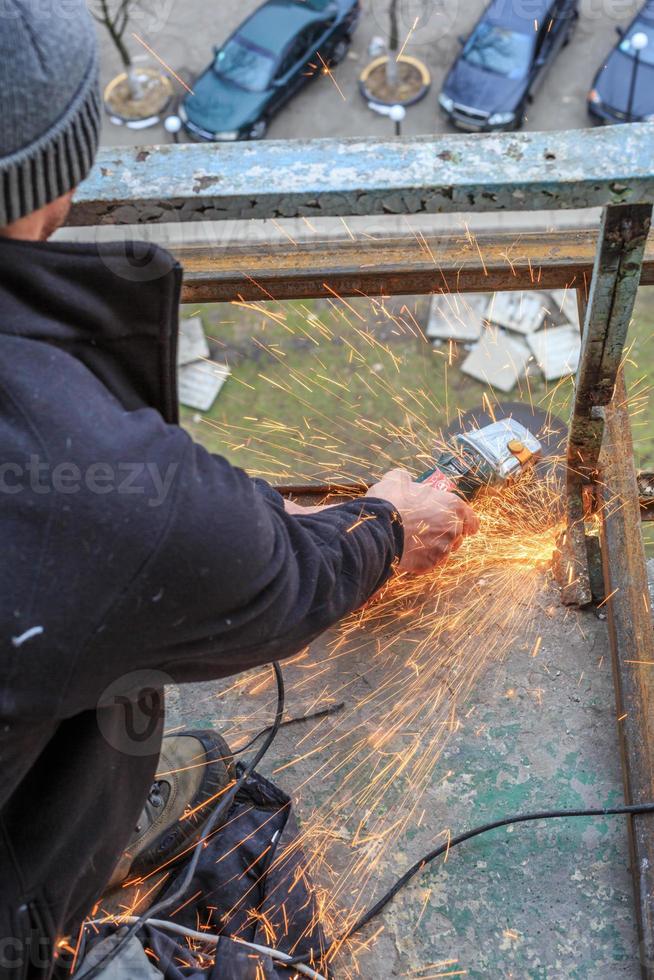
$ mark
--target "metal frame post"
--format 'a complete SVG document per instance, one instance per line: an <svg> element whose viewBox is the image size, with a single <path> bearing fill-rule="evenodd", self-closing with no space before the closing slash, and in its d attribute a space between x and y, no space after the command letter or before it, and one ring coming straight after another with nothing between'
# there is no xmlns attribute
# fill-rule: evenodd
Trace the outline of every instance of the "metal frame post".
<svg viewBox="0 0 654 980"><path fill-rule="evenodd" d="M605 438L601 456L602 550L609 632L612 654L618 723L623 769L625 803L635 803L654 800L654 634L636 476L633 458L633 445L624 378L620 369L613 401L605 412ZM639 948L642 975L649 980L654 977L654 818L646 815L629 818L629 838L640 944Z"/></svg>
<svg viewBox="0 0 654 980"><path fill-rule="evenodd" d="M597 482L599 457L605 428L605 411L613 396L640 280L646 244L651 224L652 204L610 206L604 210L596 260L585 317L573 412L571 420L567 454L567 528L563 559L563 598L566 603L584 606L593 601L585 529L584 488Z"/></svg>

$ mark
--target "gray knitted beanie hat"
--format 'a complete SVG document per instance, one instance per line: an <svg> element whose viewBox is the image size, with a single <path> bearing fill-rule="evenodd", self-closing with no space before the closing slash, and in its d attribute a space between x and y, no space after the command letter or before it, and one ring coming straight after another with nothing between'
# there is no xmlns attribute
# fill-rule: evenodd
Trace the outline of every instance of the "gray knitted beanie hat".
<svg viewBox="0 0 654 980"><path fill-rule="evenodd" d="M101 107L98 78L98 54L94 26L84 0L0 0L0 228L31 213L74 188L87 176L92 166L99 140Z"/></svg>

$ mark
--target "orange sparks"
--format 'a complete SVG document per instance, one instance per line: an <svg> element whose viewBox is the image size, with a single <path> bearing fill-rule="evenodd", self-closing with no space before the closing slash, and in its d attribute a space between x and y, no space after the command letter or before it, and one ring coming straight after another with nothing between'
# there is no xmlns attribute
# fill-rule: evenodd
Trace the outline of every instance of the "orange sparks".
<svg viewBox="0 0 654 980"><path fill-rule="evenodd" d="M347 101L346 97L338 84L330 67L324 60L319 51L318 53L318 57L322 65L323 70L323 74L328 76L333 81L334 85L337 90L343 101Z"/></svg>
<svg viewBox="0 0 654 980"><path fill-rule="evenodd" d="M414 22L408 33L408 34L396 57L396 63L400 60L408 43L418 24L421 17L416 17Z"/></svg>
<svg viewBox="0 0 654 980"><path fill-rule="evenodd" d="M134 32L132 32L132 36L176 79L189 94L194 95L194 92L187 84L156 52L147 42Z"/></svg>

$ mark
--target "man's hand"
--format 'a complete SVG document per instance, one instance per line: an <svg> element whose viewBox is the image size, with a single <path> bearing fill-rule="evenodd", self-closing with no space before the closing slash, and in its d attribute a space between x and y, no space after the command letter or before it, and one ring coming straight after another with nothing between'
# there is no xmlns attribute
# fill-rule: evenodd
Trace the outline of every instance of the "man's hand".
<svg viewBox="0 0 654 980"><path fill-rule="evenodd" d="M427 484L417 484L406 470L395 469L384 476L381 481L369 489L367 496L384 499L393 504L401 517L404 527L405 543L403 556L398 570L418 574L426 574L447 560L451 552L456 551L461 545L465 536L477 533L480 522L471 507L453 493L437 491Z"/></svg>

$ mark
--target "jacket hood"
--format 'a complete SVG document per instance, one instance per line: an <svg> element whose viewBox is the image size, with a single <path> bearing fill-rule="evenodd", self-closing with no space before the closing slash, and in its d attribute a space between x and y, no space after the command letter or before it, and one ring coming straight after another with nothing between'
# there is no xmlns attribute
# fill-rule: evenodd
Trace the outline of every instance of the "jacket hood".
<svg viewBox="0 0 654 980"><path fill-rule="evenodd" d="M444 93L458 103L492 114L498 112L513 111L518 107L523 96L528 81L527 76L517 79L511 79L489 72L470 64L461 57L454 65L443 86Z"/></svg>
<svg viewBox="0 0 654 980"><path fill-rule="evenodd" d="M74 355L92 371L128 410L149 406L155 407L169 423L178 421L176 362L179 296L182 276L181 267L170 254L156 245L134 242L106 242L94 244L19 241L0 237L0 305L3 311L0 333L17 335L57 345Z"/></svg>
<svg viewBox="0 0 654 980"><path fill-rule="evenodd" d="M233 130L239 130L256 120L267 98L267 92L249 92L219 77L210 66L194 85L194 94L186 97L184 104L190 121L210 133L217 133Z"/></svg>

